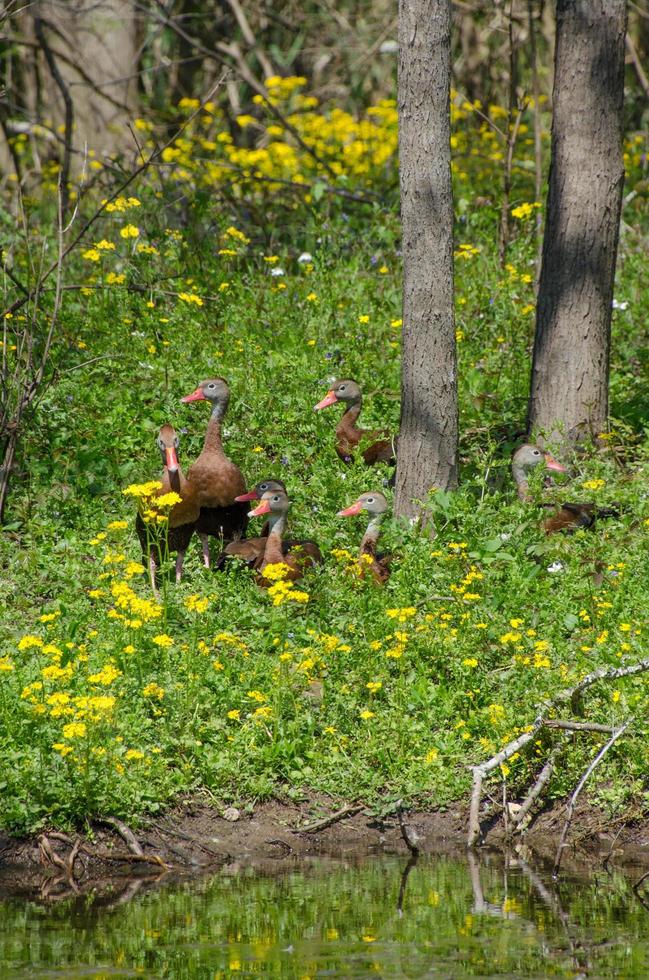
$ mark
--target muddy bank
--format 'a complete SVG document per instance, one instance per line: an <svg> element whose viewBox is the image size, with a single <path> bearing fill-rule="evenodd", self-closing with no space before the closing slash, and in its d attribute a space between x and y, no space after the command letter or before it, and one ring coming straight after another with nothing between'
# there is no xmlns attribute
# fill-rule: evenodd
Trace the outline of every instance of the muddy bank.
<svg viewBox="0 0 649 980"><path fill-rule="evenodd" d="M250 812L228 808L219 810L202 802L187 801L160 817L143 821L132 829L118 820L95 823L87 834L47 831L22 840L0 835L0 895L37 893L48 899L66 897L109 882L122 881L117 893L131 897L126 881L166 878L222 869L233 874L248 866L269 874L317 858L357 859L374 854L407 854L413 846L423 854L463 854L466 848L468 808L460 805L441 811L410 811L379 818L360 804L340 806L327 799L298 804L271 802L255 806ZM649 868L649 821L610 823L600 811L584 803L575 817L561 870L575 870L606 861L618 867ZM484 821L484 846L552 863L565 817L565 808L559 805L539 815L524 834L510 841L502 820Z"/></svg>

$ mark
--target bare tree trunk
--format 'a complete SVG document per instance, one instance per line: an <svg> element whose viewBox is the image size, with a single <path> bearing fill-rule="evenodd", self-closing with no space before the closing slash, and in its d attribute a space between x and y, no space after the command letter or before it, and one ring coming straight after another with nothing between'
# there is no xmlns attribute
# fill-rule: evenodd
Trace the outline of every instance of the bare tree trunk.
<svg viewBox="0 0 649 980"><path fill-rule="evenodd" d="M118 152L126 147L133 148L133 140L127 125L137 114L137 77L138 61L136 4L131 0L38 0L36 4L26 5L26 19L33 15L36 23L35 40L45 56L39 67L47 81L40 91L28 84L25 99L34 119L48 118L55 127L70 117L70 101L74 118L72 138L65 141L69 151L71 142L74 175L80 170L85 146L100 157ZM27 20L23 34L31 37Z"/></svg>
<svg viewBox="0 0 649 980"><path fill-rule="evenodd" d="M557 0L557 29L552 136L552 158L538 302L528 424L533 433L576 441L605 430L607 423L611 309L623 185L622 120L626 10L625 0Z"/></svg>
<svg viewBox="0 0 649 980"><path fill-rule="evenodd" d="M395 513L411 517L420 514L415 501L424 499L431 488L451 488L457 485L457 453L458 431L457 380L453 292L453 216L450 144L450 0L400 0L399 49L399 122L400 174L404 280L401 421L398 448Z"/></svg>

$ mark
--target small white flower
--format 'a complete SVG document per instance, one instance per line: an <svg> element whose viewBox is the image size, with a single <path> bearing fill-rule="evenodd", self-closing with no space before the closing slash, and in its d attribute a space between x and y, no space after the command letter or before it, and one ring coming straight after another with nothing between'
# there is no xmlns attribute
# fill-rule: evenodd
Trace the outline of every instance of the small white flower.
<svg viewBox="0 0 649 980"><path fill-rule="evenodd" d="M299 263L308 263L312 262L312 257L311 253L307 252L303 252L298 256L297 261Z"/></svg>
<svg viewBox="0 0 649 980"><path fill-rule="evenodd" d="M512 537L511 533L507 532L504 532L500 534L500 539L504 542L508 541Z"/></svg>
<svg viewBox="0 0 649 980"><path fill-rule="evenodd" d="M612 304L612 308L615 309L625 311L628 307L628 301L620 302L613 298Z"/></svg>
<svg viewBox="0 0 649 980"><path fill-rule="evenodd" d="M556 561L547 567L547 571L550 573L557 573L563 571L564 567L563 563L559 561Z"/></svg>
<svg viewBox="0 0 649 980"><path fill-rule="evenodd" d="M385 41L381 44L379 49L380 53L385 54L390 54L398 52L398 41L391 39Z"/></svg>
<svg viewBox="0 0 649 980"><path fill-rule="evenodd" d="M272 267L270 270L270 275L275 277L280 276L284 276L285 274L284 270L282 268L278 267Z"/></svg>

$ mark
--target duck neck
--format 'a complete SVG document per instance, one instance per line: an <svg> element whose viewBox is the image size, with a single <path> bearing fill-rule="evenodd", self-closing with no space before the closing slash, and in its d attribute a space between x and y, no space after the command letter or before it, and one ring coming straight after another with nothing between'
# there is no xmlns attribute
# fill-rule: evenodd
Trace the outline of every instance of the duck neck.
<svg viewBox="0 0 649 980"><path fill-rule="evenodd" d="M355 402L350 404L344 413L336 429L337 435L357 435L361 432L357 425L357 421L361 412L362 402L361 397Z"/></svg>
<svg viewBox="0 0 649 980"><path fill-rule="evenodd" d="M206 432L203 452L214 454L223 454L221 434L222 422L227 409L227 400L218 400L213 403L211 415Z"/></svg>
<svg viewBox="0 0 649 980"><path fill-rule="evenodd" d="M368 525L360 545L360 554L368 554L375 555L383 515L377 514L372 517Z"/></svg>
<svg viewBox="0 0 649 980"><path fill-rule="evenodd" d="M517 494L519 499L524 502L528 502L532 499L529 490L529 485L526 472L524 468L515 464L512 467L512 473L514 481L516 485Z"/></svg>
<svg viewBox="0 0 649 980"><path fill-rule="evenodd" d="M268 520L269 530L264 553L264 565L279 563L284 561L282 545L282 537L286 527L286 514L282 513L277 515L271 515Z"/></svg>

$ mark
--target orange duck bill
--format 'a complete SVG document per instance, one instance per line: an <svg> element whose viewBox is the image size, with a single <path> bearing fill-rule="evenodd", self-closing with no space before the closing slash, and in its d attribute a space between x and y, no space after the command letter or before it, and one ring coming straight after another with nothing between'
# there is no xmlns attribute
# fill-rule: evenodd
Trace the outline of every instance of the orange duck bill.
<svg viewBox="0 0 649 980"><path fill-rule="evenodd" d="M166 466L168 471L175 472L179 469L179 464L175 447L166 447L165 452Z"/></svg>
<svg viewBox="0 0 649 980"><path fill-rule="evenodd" d="M345 509L340 510L336 515L345 517L358 515L362 511L363 507L362 501L357 501Z"/></svg>
<svg viewBox="0 0 649 980"><path fill-rule="evenodd" d="M241 495L235 497L235 502L246 502L259 499L259 495L257 493L254 489L253 490Z"/></svg>
<svg viewBox="0 0 649 980"><path fill-rule="evenodd" d="M555 460L550 453L545 453L544 456L547 469L563 473L567 472L565 467Z"/></svg>
<svg viewBox="0 0 649 980"><path fill-rule="evenodd" d="M339 401L334 391L335 390L330 390L326 395L319 403L314 406L314 410L320 410L325 408Z"/></svg>
<svg viewBox="0 0 649 980"><path fill-rule="evenodd" d="M206 400L206 397L200 387L194 391L186 396L183 397L179 400L183 403L188 403L199 400Z"/></svg>
<svg viewBox="0 0 649 980"><path fill-rule="evenodd" d="M262 501L259 506L249 512L248 515L250 517L256 516L260 516L271 513L271 509L270 505L268 501Z"/></svg>

